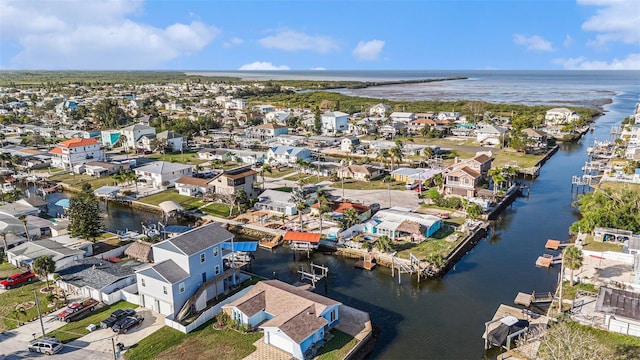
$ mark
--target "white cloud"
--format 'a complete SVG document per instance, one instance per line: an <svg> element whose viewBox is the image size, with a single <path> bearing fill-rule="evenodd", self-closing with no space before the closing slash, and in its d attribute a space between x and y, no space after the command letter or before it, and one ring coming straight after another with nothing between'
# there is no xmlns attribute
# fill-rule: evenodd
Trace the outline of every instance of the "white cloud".
<svg viewBox="0 0 640 360"><path fill-rule="evenodd" d="M263 47L291 51L310 50L320 53L327 53L339 50L338 44L336 40L327 36L312 36L302 32L285 29L280 31L274 35L271 35L258 40L258 41Z"/></svg>
<svg viewBox="0 0 640 360"><path fill-rule="evenodd" d="M583 5L600 7L595 14L582 24L582 30L591 31L597 33L594 39L589 40L588 44L597 47L606 47L607 44L613 42L620 42L637 45L640 40L640 6L637 0L577 0L578 4Z"/></svg>
<svg viewBox="0 0 640 360"><path fill-rule="evenodd" d="M567 34L565 39L563 43L563 46L566 48L570 46L573 42L573 38L569 35Z"/></svg>
<svg viewBox="0 0 640 360"><path fill-rule="evenodd" d="M11 60L11 68L63 69L148 69L173 59L189 55L202 49L218 35L219 29L196 20L188 24L176 23L163 28L133 21L129 17L141 12L143 3L139 1L116 0L78 1L19 1L5 0L0 3L0 33L3 41L14 41L21 48Z"/></svg>
<svg viewBox="0 0 640 360"><path fill-rule="evenodd" d="M361 60L368 61L372 61L377 59L382 51L386 41L380 40L371 40L369 41L360 41L357 46L352 52L354 56Z"/></svg>
<svg viewBox="0 0 640 360"><path fill-rule="evenodd" d="M565 59L558 59L554 60L554 63L562 65L566 70L640 70L640 53L635 54L630 54L626 57L622 59L615 58L611 62L594 60L590 61L585 57L581 57Z"/></svg>
<svg viewBox="0 0 640 360"><path fill-rule="evenodd" d="M243 39L236 37L234 37L230 39L230 40L223 43L223 46L227 48L242 44L244 41Z"/></svg>
<svg viewBox="0 0 640 360"><path fill-rule="evenodd" d="M255 62L247 64L242 65L239 69L240 70L250 71L259 70L290 70L289 66L283 65L277 66L272 64L271 62L265 62L255 61Z"/></svg>
<svg viewBox="0 0 640 360"><path fill-rule="evenodd" d="M546 52L553 51L552 43L537 35L529 36L529 37L519 34L514 34L514 44L526 46L526 50L537 51L542 51Z"/></svg>

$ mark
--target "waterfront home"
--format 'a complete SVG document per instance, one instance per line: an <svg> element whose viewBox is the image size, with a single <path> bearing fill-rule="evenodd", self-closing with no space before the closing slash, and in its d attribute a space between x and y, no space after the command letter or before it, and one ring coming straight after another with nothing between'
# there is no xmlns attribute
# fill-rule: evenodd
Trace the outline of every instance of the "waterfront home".
<svg viewBox="0 0 640 360"><path fill-rule="evenodd" d="M128 290L131 294L135 293L136 277L134 267L143 265L135 260L113 263L104 259L92 258L82 258L84 259L75 260L55 270L60 279L56 280L57 285L70 294L78 295L82 297L89 297L107 304L111 304L124 299L122 296L122 290Z"/></svg>
<svg viewBox="0 0 640 360"><path fill-rule="evenodd" d="M135 124L130 126L120 129L120 141L123 146L127 149L138 149L139 142L143 136L147 135L152 136L156 136L156 128L140 124Z"/></svg>
<svg viewBox="0 0 640 360"><path fill-rule="evenodd" d="M268 189L259 194L257 202L254 205L254 209L259 210L266 210L286 215L293 215L297 214L296 204L291 201L292 193L283 191Z"/></svg>
<svg viewBox="0 0 640 360"><path fill-rule="evenodd" d="M162 314L172 320L179 321L190 313L194 313L205 308L207 302L224 293L234 282L233 278L235 273L234 269L224 271L221 244L232 240L234 235L216 223L210 223L161 242L152 245L154 264L136 271L137 283L140 305Z"/></svg>
<svg viewBox="0 0 640 360"><path fill-rule="evenodd" d="M345 152L352 153L354 153L357 148L360 144L360 140L358 137L354 136L350 136L342 139L340 143L340 149Z"/></svg>
<svg viewBox="0 0 640 360"><path fill-rule="evenodd" d="M405 125L412 121L416 119L416 117L415 113L409 112L394 112L389 115L392 122L399 122L405 124Z"/></svg>
<svg viewBox="0 0 640 360"><path fill-rule="evenodd" d="M417 213L413 212L409 209L396 207L379 211L363 225L364 232L378 236L386 236L393 240L403 240L420 243L437 232L442 227L442 220L438 217L430 215Z"/></svg>
<svg viewBox="0 0 640 360"><path fill-rule="evenodd" d="M445 195L456 195L464 197L474 197L482 179L481 174L467 166L457 167L446 169L443 184L443 191Z"/></svg>
<svg viewBox="0 0 640 360"><path fill-rule="evenodd" d="M312 348L324 342L327 331L339 323L339 311L341 303L302 288L287 284L278 280L265 280L256 284L243 296L233 301L223 305L223 311L240 324L258 327L264 331L263 341L286 352L296 359L305 359L313 357Z"/></svg>
<svg viewBox="0 0 640 360"><path fill-rule="evenodd" d="M372 116L384 117L385 116L389 113L391 112L392 108L391 106L381 103L380 103L373 106L369 109L369 115Z"/></svg>
<svg viewBox="0 0 640 360"><path fill-rule="evenodd" d="M182 150L186 148L187 144L187 139L185 136L173 131L166 130L159 133L155 137L160 144L174 152Z"/></svg>
<svg viewBox="0 0 640 360"><path fill-rule="evenodd" d="M321 115L321 127L322 133L327 134L335 134L339 132L345 132L348 128L348 114L338 111L332 112L326 112Z"/></svg>
<svg viewBox="0 0 640 360"><path fill-rule="evenodd" d="M423 184L429 184L435 176L443 172L443 169L421 168L399 168L391 172L391 177L396 181L400 182L404 182L408 184L418 183Z"/></svg>
<svg viewBox="0 0 640 360"><path fill-rule="evenodd" d="M453 122L459 120L461 116L460 112L457 112L453 111L451 112L439 112L437 116L437 119L441 121L447 120Z"/></svg>
<svg viewBox="0 0 640 360"><path fill-rule="evenodd" d="M188 176L183 176L175 181L175 185L176 189L180 195L191 196L197 196L204 195L208 193L214 189L212 183L214 179L195 178Z"/></svg>
<svg viewBox="0 0 640 360"><path fill-rule="evenodd" d="M338 219L344 217L344 212L348 209L352 209L359 215L360 222L364 222L371 217L371 207L356 203L350 202L330 201L331 210L328 214L328 216L334 219ZM319 216L319 203L317 202L310 206L311 209L310 214L313 216Z"/></svg>
<svg viewBox="0 0 640 360"><path fill-rule="evenodd" d="M545 125L559 125L566 124L573 121L579 120L582 117L574 111L567 108L552 108L545 113Z"/></svg>
<svg viewBox="0 0 640 360"><path fill-rule="evenodd" d="M103 161L105 156L104 150L99 142L93 138L74 138L57 144L49 153L52 155L52 166L68 170L75 171L80 166L93 161Z"/></svg>
<svg viewBox="0 0 640 360"><path fill-rule="evenodd" d="M594 227L593 233L593 237L594 241L619 243L621 244L629 240L633 237L633 232L626 230L612 228L602 227Z"/></svg>
<svg viewBox="0 0 640 360"><path fill-rule="evenodd" d="M2 214L17 218L21 216L29 216L27 215L37 216L40 211L40 209L31 205L30 203L23 199L13 202L0 206L0 214Z"/></svg>
<svg viewBox="0 0 640 360"><path fill-rule="evenodd" d="M475 130L476 140L479 144L494 145L502 144L504 141L504 137L506 133L506 129L495 125L489 124L479 125Z"/></svg>
<svg viewBox="0 0 640 360"><path fill-rule="evenodd" d="M595 307L595 311L604 315L604 320L602 326L609 331L633 336L640 337L640 326L639 297L637 292L632 292L627 290L617 289L602 286L599 290Z"/></svg>
<svg viewBox="0 0 640 360"><path fill-rule="evenodd" d="M311 135L306 140L306 145L312 147L318 147L318 148L334 146L339 146L341 139L338 137L329 136L315 135Z"/></svg>
<svg viewBox="0 0 640 360"><path fill-rule="evenodd" d="M68 248L62 244L48 239L39 240L29 241L16 246L7 251L8 262L17 267L31 269L36 259L42 256L50 256L55 263L57 268L61 268L65 265L75 260L83 259L85 251Z"/></svg>
<svg viewBox="0 0 640 360"><path fill-rule="evenodd" d="M235 194L238 190L243 190L248 197L254 197L254 184L256 180L256 171L251 169L250 166L243 166L228 170L224 170L221 174L214 178L210 184L214 187L214 191L216 194L225 195Z"/></svg>
<svg viewBox="0 0 640 360"><path fill-rule="evenodd" d="M533 143L533 147L536 148L543 149L547 148L547 134L543 131L531 128L526 128L521 131L526 138Z"/></svg>
<svg viewBox="0 0 640 360"><path fill-rule="evenodd" d="M125 171L130 169L130 162L107 162L93 161L85 164L84 168L85 174L95 177L99 178L108 176L120 172Z"/></svg>
<svg viewBox="0 0 640 360"><path fill-rule="evenodd" d="M173 163L162 161L157 161L135 169L135 174L139 177L138 181L146 183L157 189L169 187L174 185L176 180L183 176L192 176L193 167L190 165L185 165L177 163Z"/></svg>
<svg viewBox="0 0 640 360"><path fill-rule="evenodd" d="M250 139L256 139L262 141L274 138L283 135L288 134L289 130L288 126L271 123L263 124L247 128L245 131L246 137Z"/></svg>
<svg viewBox="0 0 640 360"><path fill-rule="evenodd" d="M306 161L311 159L311 150L307 148L286 146L275 146L270 148L267 152L266 157L267 161L274 161L280 164L287 165L292 165L296 164L297 160L301 159Z"/></svg>
<svg viewBox="0 0 640 360"><path fill-rule="evenodd" d="M437 125L435 120L428 118L419 118L421 119L416 119L409 122L407 128L408 131L415 134L420 132L421 130L425 128L434 129Z"/></svg>
<svg viewBox="0 0 640 360"><path fill-rule="evenodd" d="M347 178L364 181L369 181L379 177L383 175L383 170L367 165L349 165L337 169L336 173L338 177L342 179Z"/></svg>

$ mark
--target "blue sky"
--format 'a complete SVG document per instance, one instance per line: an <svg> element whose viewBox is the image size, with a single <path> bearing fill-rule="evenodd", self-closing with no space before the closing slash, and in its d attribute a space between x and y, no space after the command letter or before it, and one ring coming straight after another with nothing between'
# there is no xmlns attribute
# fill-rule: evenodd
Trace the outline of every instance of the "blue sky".
<svg viewBox="0 0 640 360"><path fill-rule="evenodd" d="M429 0L415 1L369 0L228 1L156 0L0 0L0 69L213 70L305 70L318 69L343 70L554 69L640 69L640 0Z"/></svg>

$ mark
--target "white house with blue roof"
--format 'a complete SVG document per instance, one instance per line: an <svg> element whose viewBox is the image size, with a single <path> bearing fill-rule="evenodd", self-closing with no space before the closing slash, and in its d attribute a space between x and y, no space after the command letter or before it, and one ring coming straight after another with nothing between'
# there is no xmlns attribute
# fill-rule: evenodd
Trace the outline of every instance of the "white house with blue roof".
<svg viewBox="0 0 640 360"><path fill-rule="evenodd" d="M287 164L291 165L296 163L297 159L310 160L311 158L311 150L306 148L299 147L283 146L275 146L268 149L266 157L268 161L273 161L277 162L281 164Z"/></svg>
<svg viewBox="0 0 640 360"><path fill-rule="evenodd" d="M136 273L140 305L166 315L170 320L179 321L191 313L204 309L208 301L225 292L232 283L236 269L224 270L222 244L233 240L234 235L216 223L211 223L186 232L152 246L154 264L146 268L140 270Z"/></svg>

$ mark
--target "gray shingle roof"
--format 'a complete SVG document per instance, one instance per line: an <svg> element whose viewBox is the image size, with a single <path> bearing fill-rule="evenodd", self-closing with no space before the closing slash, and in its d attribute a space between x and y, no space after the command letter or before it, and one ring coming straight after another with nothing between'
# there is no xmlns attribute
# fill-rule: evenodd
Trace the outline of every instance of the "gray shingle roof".
<svg viewBox="0 0 640 360"><path fill-rule="evenodd" d="M170 284L174 284L189 277L189 274L187 273L179 266L172 260L166 260L161 262L139 272L139 274L145 275Z"/></svg>
<svg viewBox="0 0 640 360"><path fill-rule="evenodd" d="M66 282L78 287L88 286L95 289L101 289L120 279L134 275L133 267L127 267L112 263L108 261L94 258L85 258L80 260L76 260L68 264L56 271L62 278Z"/></svg>
<svg viewBox="0 0 640 360"><path fill-rule="evenodd" d="M27 258L34 259L43 256L52 256L53 261L56 261L66 257L84 253L83 251L70 249L57 242L46 239L23 243L7 251L17 256L23 256Z"/></svg>
<svg viewBox="0 0 640 360"><path fill-rule="evenodd" d="M155 245L167 250L174 251L175 253L175 248L188 256L198 253L206 249L233 238L233 234L228 231L217 223L211 223L206 225L199 227L164 241ZM164 245L173 245L173 247L168 247Z"/></svg>

